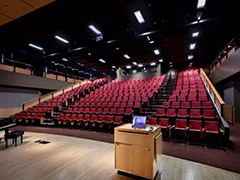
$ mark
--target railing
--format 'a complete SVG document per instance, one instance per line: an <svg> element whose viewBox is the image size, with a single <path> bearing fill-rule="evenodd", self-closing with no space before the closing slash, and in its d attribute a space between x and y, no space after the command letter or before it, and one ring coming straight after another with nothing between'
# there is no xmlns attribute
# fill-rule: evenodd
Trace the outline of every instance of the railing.
<svg viewBox="0 0 240 180"><path fill-rule="evenodd" d="M202 68L200 68L200 74L202 79L204 83L206 88L211 96L211 97L213 101L216 105L217 109L222 116L223 116L223 107L225 103L222 99L218 92L217 91L208 77Z"/></svg>
<svg viewBox="0 0 240 180"><path fill-rule="evenodd" d="M207 69L206 72L209 72L207 73L211 74L225 61L239 48L236 43L234 39L233 38L219 54L217 57Z"/></svg>
<svg viewBox="0 0 240 180"><path fill-rule="evenodd" d="M29 101L22 104L22 110L25 110L30 107L37 105L37 104L48 100L64 93L74 89L81 86L85 84L87 84L91 82L90 80L84 80L68 86L55 91L41 96L32 100Z"/></svg>
<svg viewBox="0 0 240 180"><path fill-rule="evenodd" d="M12 72L29 75L34 75L34 71L32 69L32 65L30 64L28 64L14 60L6 58L3 58L3 62L6 64L0 64L0 69ZM79 77L78 75L66 73L61 72L50 69L49 70L48 68L47 73L43 71L40 77L57 80L63 81L72 82L80 81L80 78L85 79L87 78Z"/></svg>

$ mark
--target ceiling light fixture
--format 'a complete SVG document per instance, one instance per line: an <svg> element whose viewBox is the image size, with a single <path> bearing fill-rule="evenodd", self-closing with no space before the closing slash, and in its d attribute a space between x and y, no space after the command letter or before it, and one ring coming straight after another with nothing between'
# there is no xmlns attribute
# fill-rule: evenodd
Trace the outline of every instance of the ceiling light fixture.
<svg viewBox="0 0 240 180"><path fill-rule="evenodd" d="M148 42L151 44L155 42L153 41Z"/></svg>
<svg viewBox="0 0 240 180"><path fill-rule="evenodd" d="M39 46L35 45L31 43L27 45L29 45L29 46L39 50L43 50L43 48Z"/></svg>
<svg viewBox="0 0 240 180"><path fill-rule="evenodd" d="M149 64L152 66L155 66L157 64L154 62Z"/></svg>
<svg viewBox="0 0 240 180"><path fill-rule="evenodd" d="M116 47L116 50L119 50L119 47Z"/></svg>
<svg viewBox="0 0 240 180"><path fill-rule="evenodd" d="M100 62L105 63L106 63L106 61L102 59L99 59Z"/></svg>
<svg viewBox="0 0 240 180"><path fill-rule="evenodd" d="M150 41L149 35L148 37L147 35L147 39Z"/></svg>
<svg viewBox="0 0 240 180"><path fill-rule="evenodd" d="M170 66L172 63L173 62L169 62Z"/></svg>
<svg viewBox="0 0 240 180"><path fill-rule="evenodd" d="M113 66L111 67L115 69L116 67L117 66Z"/></svg>
<svg viewBox="0 0 240 180"><path fill-rule="evenodd" d="M194 44L190 44L190 50L193 50L195 48L196 44L197 43L192 43Z"/></svg>
<svg viewBox="0 0 240 180"><path fill-rule="evenodd" d="M69 41L64 39L64 38L61 37L57 35L56 34L55 38L65 43L69 43Z"/></svg>
<svg viewBox="0 0 240 180"><path fill-rule="evenodd" d="M131 69L131 66L126 66L127 69Z"/></svg>
<svg viewBox="0 0 240 180"><path fill-rule="evenodd" d="M190 60L194 58L194 56L192 55L188 55L188 60Z"/></svg>
<svg viewBox="0 0 240 180"><path fill-rule="evenodd" d="M100 35L102 34L101 31L99 31L94 25L90 25L88 26L95 34Z"/></svg>
<svg viewBox="0 0 240 180"><path fill-rule="evenodd" d="M130 59L129 55L127 54L122 55L127 59Z"/></svg>
<svg viewBox="0 0 240 180"><path fill-rule="evenodd" d="M67 62L69 60L65 58L62 58L62 62L63 61Z"/></svg>
<svg viewBox="0 0 240 180"><path fill-rule="evenodd" d="M138 67L143 67L143 64L138 64Z"/></svg>
<svg viewBox="0 0 240 180"><path fill-rule="evenodd" d="M192 37L198 37L199 33L200 32L196 32L192 34Z"/></svg>
<svg viewBox="0 0 240 180"><path fill-rule="evenodd" d="M155 49L154 52L156 55L159 55L160 53L158 49Z"/></svg>
<svg viewBox="0 0 240 180"><path fill-rule="evenodd" d="M132 64L137 65L137 62L132 62Z"/></svg>
<svg viewBox="0 0 240 180"><path fill-rule="evenodd" d="M159 62L162 63L163 61L163 59L159 59Z"/></svg>
<svg viewBox="0 0 240 180"><path fill-rule="evenodd" d="M135 11L134 14L136 17L139 23L139 24L143 24L145 21L140 11L138 10L139 11Z"/></svg>
<svg viewBox="0 0 240 180"><path fill-rule="evenodd" d="M197 9L199 9L204 8L206 1L207 0L198 0Z"/></svg>

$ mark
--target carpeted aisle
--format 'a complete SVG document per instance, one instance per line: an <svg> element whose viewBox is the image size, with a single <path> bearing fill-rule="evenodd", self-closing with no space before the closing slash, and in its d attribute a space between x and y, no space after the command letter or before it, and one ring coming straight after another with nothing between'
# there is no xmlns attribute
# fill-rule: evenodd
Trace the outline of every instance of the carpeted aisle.
<svg viewBox="0 0 240 180"><path fill-rule="evenodd" d="M201 163L228 170L235 172L240 173L240 127L230 126L231 130L230 129L231 135L230 139L232 144L231 148L227 148L223 150L211 148L204 148L200 146L194 145L189 145L182 143L171 142L167 141L163 141L163 154ZM37 132L54 134L61 135L71 136L83 138L111 143L115 142L114 141L114 135L111 133L91 131L89 130L65 129L59 128L37 127L31 126L18 126L12 129L17 130L21 130L33 132Z"/></svg>

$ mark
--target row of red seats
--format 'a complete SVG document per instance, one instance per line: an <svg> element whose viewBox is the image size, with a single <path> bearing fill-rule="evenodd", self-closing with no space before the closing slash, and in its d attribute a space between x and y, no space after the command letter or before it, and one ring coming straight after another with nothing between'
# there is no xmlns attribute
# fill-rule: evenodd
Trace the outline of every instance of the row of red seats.
<svg viewBox="0 0 240 180"><path fill-rule="evenodd" d="M189 118L209 119L214 120L216 119L216 115L215 110L204 109L202 113L201 110L202 109L189 109L191 110L185 109L165 109L157 109L156 116L161 117L173 117L184 118L191 117Z"/></svg>
<svg viewBox="0 0 240 180"><path fill-rule="evenodd" d="M120 107L139 108L141 106L141 102L139 101L128 101L128 103L126 102L93 102L89 103L77 102L74 104L74 107Z"/></svg>
<svg viewBox="0 0 240 180"><path fill-rule="evenodd" d="M103 98L82 98L80 99L80 103L87 102L92 102L90 103L95 102L121 102L136 101L141 101L146 102L148 101L148 97L123 97L125 98L121 97L113 97L111 98L105 97Z"/></svg>
<svg viewBox="0 0 240 180"><path fill-rule="evenodd" d="M176 96L178 95L173 95L169 96L169 101L208 101L208 97L207 95L203 95L199 94L198 96L196 95L187 95L189 96L184 95Z"/></svg>
<svg viewBox="0 0 240 180"><path fill-rule="evenodd" d="M72 121L76 121L77 124L80 125L80 122L87 123L85 122L96 123L111 123L116 124L118 125L123 123L123 116L118 116L106 115L84 114L60 114L58 118L57 119L59 125L62 124L67 125L67 122L61 122L63 121L67 121L71 122Z"/></svg>
<svg viewBox="0 0 240 180"><path fill-rule="evenodd" d="M178 95L176 96L183 95L195 95L199 94L206 95L207 93L208 92L204 89L200 89L196 90L197 89L191 89L189 90L177 90L173 91L173 94L171 95Z"/></svg>
<svg viewBox="0 0 240 180"><path fill-rule="evenodd" d="M31 113L27 112L27 113L22 112L20 113L16 113L14 116L14 121L17 122L21 123L21 122L25 121L27 124L29 121L30 120L33 122L38 119L44 118L44 113Z"/></svg>
<svg viewBox="0 0 240 180"><path fill-rule="evenodd" d="M45 108L39 107L31 107L27 109L27 112L31 112L29 113L36 112L51 112L55 109L53 107L47 108L49 107L43 107Z"/></svg>
<svg viewBox="0 0 240 180"><path fill-rule="evenodd" d="M70 106L67 110L68 113L86 113L90 114L88 113L97 114L118 114L131 115L133 112L132 107L130 108L101 108L103 107L95 108L97 107L89 108L76 108L78 107L70 108Z"/></svg>
<svg viewBox="0 0 240 180"><path fill-rule="evenodd" d="M35 107L58 107L62 106L62 104L58 102L59 103L40 103Z"/></svg>
<svg viewBox="0 0 240 180"><path fill-rule="evenodd" d="M212 109L213 107L213 103L210 101L184 101L180 102L163 102L163 103L162 107L165 108L187 108L187 109L191 108L195 108L202 109L200 108L208 109Z"/></svg>
<svg viewBox="0 0 240 180"><path fill-rule="evenodd" d="M120 92L113 92L107 91L109 92L106 92L102 93L104 92L94 93L84 96L87 98L102 97L125 97L123 96L130 97L137 97L152 96L154 92L148 92L140 93L136 93ZM155 93L157 91L156 89Z"/></svg>
<svg viewBox="0 0 240 180"><path fill-rule="evenodd" d="M176 121L174 125L170 125L169 120L168 118L155 118L151 117L149 118L148 119L148 124L151 125L160 125L162 130L164 133L167 132L167 134L170 138L171 136L171 131L172 129L176 130L185 131L185 138L187 134L187 130L189 133L194 132L194 133L196 132L200 133L201 137L201 139L203 138L202 133L218 134L220 134L220 132L219 123L214 121L205 121L204 125L204 129L202 121L198 120L191 119L189 122L189 126L186 119L176 119Z"/></svg>

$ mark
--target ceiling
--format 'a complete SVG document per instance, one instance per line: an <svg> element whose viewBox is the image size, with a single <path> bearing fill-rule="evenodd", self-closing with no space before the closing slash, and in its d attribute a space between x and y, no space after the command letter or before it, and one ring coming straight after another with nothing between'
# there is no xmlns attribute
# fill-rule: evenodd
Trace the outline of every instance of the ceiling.
<svg viewBox="0 0 240 180"><path fill-rule="evenodd" d="M173 62L173 67L180 70L188 67L189 63L192 62L194 67L206 67L216 58L219 53L232 38L238 36L240 28L237 1L211 0L207 0L204 9L197 9L197 0L170 0L166 1L154 0L108 0L96 1L90 0L86 1L66 0L58 0L4 25L0 26L0 41L1 53L3 52L5 57L12 58L19 61L37 65L43 67L47 65L50 69L66 70L58 64L63 64L69 68L82 69L91 73L113 73L112 66L120 67L121 66L133 65L132 62L147 64L154 62L159 62L159 59L163 59L162 66L162 71L165 72L170 68L169 62ZM103 36L102 40L96 41L96 34L87 27L92 24L101 31ZM146 22L140 25L133 13L138 10L140 10ZM28 46L29 42L45 49L40 51ZM69 41L68 45L55 38L55 34ZM190 43L196 43L195 50L189 50ZM201 21L197 21L197 12L202 12ZM160 49L160 55L154 55L153 49ZM195 38L192 37L192 33L199 31L199 36ZM191 61L187 59L188 55L195 56ZM131 59L125 59L124 54L128 54ZM68 62L62 61L62 57L68 59ZM99 59L104 59L106 63L99 62ZM143 34L149 32L148 36ZM155 42L150 44L150 40Z"/></svg>

